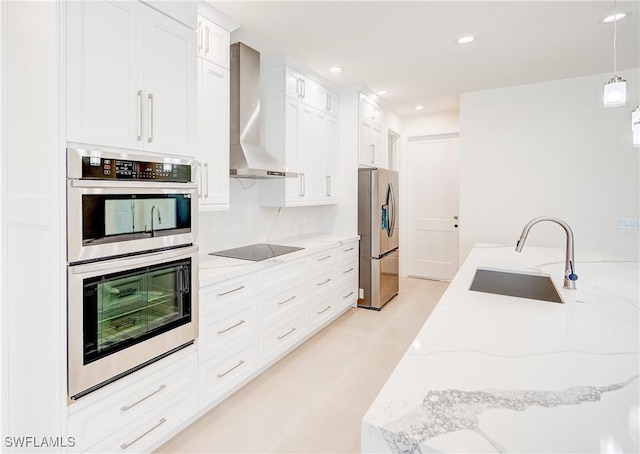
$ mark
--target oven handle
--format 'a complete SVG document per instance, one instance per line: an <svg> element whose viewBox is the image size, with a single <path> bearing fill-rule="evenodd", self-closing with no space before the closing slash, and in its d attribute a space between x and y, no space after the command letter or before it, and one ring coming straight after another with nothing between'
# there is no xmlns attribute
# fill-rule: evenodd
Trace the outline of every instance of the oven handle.
<svg viewBox="0 0 640 454"><path fill-rule="evenodd" d="M70 181L71 187L78 188L139 188L162 189L198 189L198 182L180 182L182 183L170 182L136 181L124 182L126 181L109 181L93 180L71 179Z"/></svg>
<svg viewBox="0 0 640 454"><path fill-rule="evenodd" d="M190 270L188 267L184 267L182 271L183 273L183 292L187 294L190 292Z"/></svg>
<svg viewBox="0 0 640 454"><path fill-rule="evenodd" d="M199 248L196 246L192 246L182 248L155 252L147 254L116 258L117 259L110 259L98 262L69 266L71 274L77 274L90 273L100 271L105 271L115 272L128 269L136 265L143 265L141 266L151 265L174 259L177 259L189 256L197 256Z"/></svg>

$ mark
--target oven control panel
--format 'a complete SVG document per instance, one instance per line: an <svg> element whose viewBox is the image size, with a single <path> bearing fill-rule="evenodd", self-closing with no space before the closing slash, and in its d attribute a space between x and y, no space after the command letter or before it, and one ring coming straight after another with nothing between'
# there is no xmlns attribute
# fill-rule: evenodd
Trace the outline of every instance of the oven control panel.
<svg viewBox="0 0 640 454"><path fill-rule="evenodd" d="M178 164L162 162L154 162L105 158L92 156L84 156L82 159L82 179L97 179L135 181L189 182L191 181L191 166L183 164Z"/></svg>

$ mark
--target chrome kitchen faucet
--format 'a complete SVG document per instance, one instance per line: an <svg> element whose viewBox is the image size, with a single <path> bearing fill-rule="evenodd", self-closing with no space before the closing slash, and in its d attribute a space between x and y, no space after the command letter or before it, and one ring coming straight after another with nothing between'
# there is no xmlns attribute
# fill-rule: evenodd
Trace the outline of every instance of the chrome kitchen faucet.
<svg viewBox="0 0 640 454"><path fill-rule="evenodd" d="M576 289L575 281L579 278L575 273L574 248L574 240L572 230L568 224L561 219L549 217L538 217L533 219L526 224L516 245L515 252L521 252L524 246L528 233L532 226L541 221L550 221L558 224L565 230L567 238L566 243L566 253L565 264L564 283L563 287L567 289Z"/></svg>

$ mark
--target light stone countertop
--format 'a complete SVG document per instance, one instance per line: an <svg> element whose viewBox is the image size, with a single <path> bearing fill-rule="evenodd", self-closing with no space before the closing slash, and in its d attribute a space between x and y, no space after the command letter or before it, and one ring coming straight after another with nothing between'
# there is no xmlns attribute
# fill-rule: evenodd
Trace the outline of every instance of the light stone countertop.
<svg viewBox="0 0 640 454"><path fill-rule="evenodd" d="M268 267L299 259L329 249L358 240L359 236L322 235L318 236L301 237L272 241L267 243L274 244L301 247L305 249L258 262L209 255L209 251L201 251L199 258L199 286L203 287L249 273L259 271Z"/></svg>
<svg viewBox="0 0 640 454"><path fill-rule="evenodd" d="M638 262L615 260L600 254L576 250L577 290L562 289L565 250L526 246L519 255L512 247L481 244L474 248L425 324L364 417L362 424L362 452L508 452L551 453L640 452L640 379L640 295ZM485 267L546 273L550 275L566 304L553 303L478 292L468 290L477 267Z"/></svg>

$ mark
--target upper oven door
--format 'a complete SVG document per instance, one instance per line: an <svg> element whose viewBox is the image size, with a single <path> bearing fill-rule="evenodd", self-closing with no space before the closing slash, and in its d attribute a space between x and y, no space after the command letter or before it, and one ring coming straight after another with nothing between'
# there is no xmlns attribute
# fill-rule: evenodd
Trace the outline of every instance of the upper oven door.
<svg viewBox="0 0 640 454"><path fill-rule="evenodd" d="M76 263L189 244L195 244L197 240L197 184L191 183L132 182L126 183L72 179L68 181L67 193L68 263Z"/></svg>

